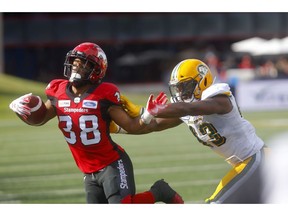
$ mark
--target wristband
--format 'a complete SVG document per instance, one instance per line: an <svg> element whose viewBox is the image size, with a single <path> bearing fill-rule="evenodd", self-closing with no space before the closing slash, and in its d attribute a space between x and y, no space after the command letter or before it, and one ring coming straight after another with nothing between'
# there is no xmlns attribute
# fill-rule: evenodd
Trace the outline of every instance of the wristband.
<svg viewBox="0 0 288 216"><path fill-rule="evenodd" d="M141 107L139 115L142 115L145 111L146 109L143 107Z"/></svg>
<svg viewBox="0 0 288 216"><path fill-rule="evenodd" d="M145 109L144 113L141 115L141 119L144 124L149 124L154 117L153 115L152 115Z"/></svg>

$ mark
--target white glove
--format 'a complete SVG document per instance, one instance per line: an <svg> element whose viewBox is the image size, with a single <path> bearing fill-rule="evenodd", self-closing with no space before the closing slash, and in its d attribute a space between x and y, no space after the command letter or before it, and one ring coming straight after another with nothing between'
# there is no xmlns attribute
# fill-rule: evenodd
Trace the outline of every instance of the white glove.
<svg viewBox="0 0 288 216"><path fill-rule="evenodd" d="M28 97L32 95L32 93L28 93L30 94L26 94L12 101L9 106L10 109L21 116L25 119L27 119L28 116L31 115L31 108L26 105L30 101L30 97Z"/></svg>

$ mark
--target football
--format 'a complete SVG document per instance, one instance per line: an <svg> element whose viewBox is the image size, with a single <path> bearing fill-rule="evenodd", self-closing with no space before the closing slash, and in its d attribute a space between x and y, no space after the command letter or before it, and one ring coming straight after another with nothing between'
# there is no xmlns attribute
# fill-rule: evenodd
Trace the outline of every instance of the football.
<svg viewBox="0 0 288 216"><path fill-rule="evenodd" d="M22 119L18 114L19 117L27 123L33 125L41 124L44 119L46 112L46 108L45 104L41 99L39 96L31 95L29 97L28 95L27 102L28 102L26 105L31 108L31 115L28 116L26 120Z"/></svg>

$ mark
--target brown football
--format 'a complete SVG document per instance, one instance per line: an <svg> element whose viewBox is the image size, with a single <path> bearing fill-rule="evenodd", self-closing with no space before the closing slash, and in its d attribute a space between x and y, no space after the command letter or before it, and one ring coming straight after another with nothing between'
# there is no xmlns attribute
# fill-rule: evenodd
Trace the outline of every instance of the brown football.
<svg viewBox="0 0 288 216"><path fill-rule="evenodd" d="M28 95L28 102L26 105L31 108L31 115L28 116L26 120L25 120L18 115L20 118L29 124L34 125L41 124L44 119L46 112L46 108L45 104L41 99L40 97L34 95L30 95L29 97Z"/></svg>

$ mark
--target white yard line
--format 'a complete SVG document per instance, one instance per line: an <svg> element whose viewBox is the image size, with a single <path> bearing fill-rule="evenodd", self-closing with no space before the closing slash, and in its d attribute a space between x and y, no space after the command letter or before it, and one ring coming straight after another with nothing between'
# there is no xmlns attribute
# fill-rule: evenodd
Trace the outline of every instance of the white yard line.
<svg viewBox="0 0 288 216"><path fill-rule="evenodd" d="M163 167L155 168L151 168L135 169L134 173L136 174L134 175L143 175L159 173L174 173L196 171L203 171L220 170L224 169L229 166L223 162L224 163L218 164L197 165L175 166ZM70 173L66 174L59 174L49 175L33 176L17 177L19 176L13 177L1 177L0 183L5 184L5 183L9 183L9 184L22 182L24 183L26 182L41 181L45 180L46 181L61 180L77 178L81 178L83 174L79 173Z"/></svg>
<svg viewBox="0 0 288 216"><path fill-rule="evenodd" d="M178 166L162 167L156 168L152 168L136 169L135 172L136 175L144 175L148 174L161 173L161 174L166 173L177 173L181 172L200 171L204 171L217 170L224 169L229 166L224 162L220 164L214 164L200 165L196 165Z"/></svg>
<svg viewBox="0 0 288 216"><path fill-rule="evenodd" d="M158 155L154 156L148 155L150 156L137 156L131 157L133 163L143 163L141 162L150 163L158 162L171 161L192 160L200 160L214 158L218 158L220 157L213 152L208 149L207 148L207 152L198 153L194 153L182 154L183 153L175 154L165 154L160 156Z"/></svg>
<svg viewBox="0 0 288 216"><path fill-rule="evenodd" d="M84 188L80 188L78 189L68 189L46 190L42 190L35 192L25 193L25 196L29 196L30 197L42 195L43 196L53 195L58 196L75 195L79 195L84 196ZM212 179L208 180L202 179L204 180L199 179L201 180L196 180L186 181L169 183L175 187L184 187L199 186L215 184L220 180L218 179ZM20 203L22 202L18 199L21 198L21 194L4 194L0 192L0 203ZM151 184L140 184L138 185L137 186L137 190L142 191L146 190L151 187ZM204 201L203 201L197 200L199 201L187 201L184 203L204 203Z"/></svg>

